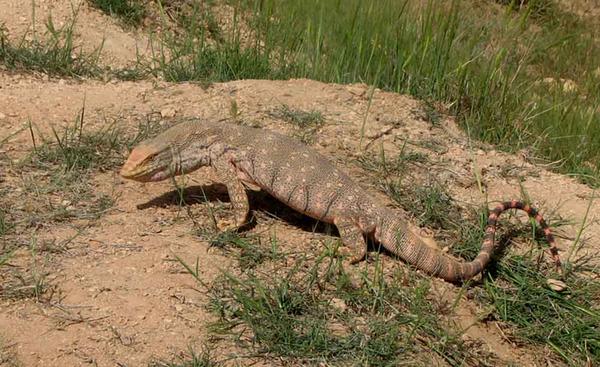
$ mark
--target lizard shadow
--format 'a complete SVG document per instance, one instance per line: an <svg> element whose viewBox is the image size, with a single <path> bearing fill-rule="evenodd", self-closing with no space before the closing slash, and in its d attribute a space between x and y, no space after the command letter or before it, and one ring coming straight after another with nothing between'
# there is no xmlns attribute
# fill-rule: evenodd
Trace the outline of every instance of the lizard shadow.
<svg viewBox="0 0 600 367"><path fill-rule="evenodd" d="M287 206L263 191L257 191L247 190L251 212L250 222L239 229L242 233L252 229L257 225L255 216L257 212L269 217L276 218L304 231L339 237L339 232L335 226L322 222L300 213ZM218 202L229 203L230 199L225 185L217 183L206 185L198 185L186 187L182 191L174 190L168 191L141 204L136 205L138 209L142 210L154 207L160 207L164 208L176 206L183 207L211 202ZM364 235L368 248L368 252L378 252L394 258L398 257L385 248L371 237Z"/></svg>
<svg viewBox="0 0 600 367"><path fill-rule="evenodd" d="M251 218L249 223L240 228L240 231L246 231L256 227L256 221L254 213L258 212L270 217L279 219L289 224L305 231L330 235L335 236L339 236L337 229L332 225L318 221L312 218L295 211L263 191L257 191L247 190L251 213ZM229 203L230 199L225 185L217 183L212 184L199 186L199 185L187 187L181 191L175 190L169 191L151 199L144 203L136 205L138 209L142 210L154 207L167 207L178 206L183 207L211 202L220 202Z"/></svg>
<svg viewBox="0 0 600 367"><path fill-rule="evenodd" d="M304 231L339 237L339 232L334 225L327 224L295 211L263 191L257 191L247 190L252 216L250 222L239 229L243 232L250 230L257 225L254 213L258 212L266 216L279 219ZM225 185L217 183L207 185L186 187L183 191L173 190L166 192L144 203L136 205L138 209L142 210L154 207L167 207L178 206L183 207L211 202L230 202ZM485 271L495 278L498 274L498 268L497 261L504 256L506 251L510 244L510 239L516 234L511 232L500 236L496 239L497 245L495 253ZM365 236L369 252L377 252L395 258L399 258L369 236ZM468 261L468 259L458 258L463 261Z"/></svg>

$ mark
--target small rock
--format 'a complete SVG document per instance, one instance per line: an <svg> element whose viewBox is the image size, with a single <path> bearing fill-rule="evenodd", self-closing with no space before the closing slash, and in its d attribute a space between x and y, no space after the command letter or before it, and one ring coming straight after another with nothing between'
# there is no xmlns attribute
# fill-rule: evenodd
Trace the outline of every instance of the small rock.
<svg viewBox="0 0 600 367"><path fill-rule="evenodd" d="M548 84L552 84L556 82L557 81L553 78L551 77L547 77L542 79L542 82Z"/></svg>
<svg viewBox="0 0 600 367"><path fill-rule="evenodd" d="M166 118L171 118L175 116L176 114L176 110L174 107L170 106L164 108L160 111L161 117Z"/></svg>
<svg viewBox="0 0 600 367"><path fill-rule="evenodd" d="M62 206L66 207L72 204L72 202L68 200L63 200L61 203Z"/></svg>
<svg viewBox="0 0 600 367"><path fill-rule="evenodd" d="M568 92L573 92L577 91L578 88L576 83L572 80L568 79L561 79L561 80L563 83L563 91Z"/></svg>
<svg viewBox="0 0 600 367"><path fill-rule="evenodd" d="M0 112L0 120L2 120L6 118L6 115L5 114Z"/></svg>
<svg viewBox="0 0 600 367"><path fill-rule="evenodd" d="M331 301L331 305L336 308L342 312L344 312L347 308L347 306L344 300L337 298L332 298Z"/></svg>
<svg viewBox="0 0 600 367"><path fill-rule="evenodd" d="M567 289L567 287L566 283L562 282L562 281L550 278L551 279L547 279L547 284L551 290L558 292L561 292Z"/></svg>

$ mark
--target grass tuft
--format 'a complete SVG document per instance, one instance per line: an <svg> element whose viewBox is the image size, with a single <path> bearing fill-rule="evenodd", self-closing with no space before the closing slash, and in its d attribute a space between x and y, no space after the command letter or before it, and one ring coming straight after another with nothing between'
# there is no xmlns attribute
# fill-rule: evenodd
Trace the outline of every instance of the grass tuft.
<svg viewBox="0 0 600 367"><path fill-rule="evenodd" d="M498 278L487 277L484 286L484 302L494 306L494 317L511 327L512 341L520 343L531 343L545 345L555 354L555 358L574 365L585 365L587 361L600 360L600 309L597 304L600 297L600 281L592 280L580 273L568 278L569 289L558 294L547 287L545 274L540 271L536 254L532 253L523 256L513 255L502 260L498 265ZM582 270L593 270L586 265Z"/></svg>
<svg viewBox="0 0 600 367"><path fill-rule="evenodd" d="M96 77L100 75L100 69L98 65L98 60L101 50L101 46L88 56L77 49L74 43L74 32L76 13L72 19L58 29L54 24L51 17L48 17L46 24L46 32L44 38L40 38L34 32L32 40L27 39L28 35L24 35L20 41L15 44L9 40L6 28L0 28L0 62L11 70L29 70L41 72L49 75L63 77Z"/></svg>
<svg viewBox="0 0 600 367"><path fill-rule="evenodd" d="M480 365L492 365L493 356L483 354L476 348L470 349L457 333L442 321L438 311L428 298L429 280L411 277L401 284L396 280L388 280L381 271L380 264L376 265L376 274L372 276L363 275L361 286L352 288L348 275L341 268L341 262L329 252L312 265L297 263L287 273L274 275L270 272L247 271L239 276L226 273L210 287L211 301L209 307L220 319L210 327L214 333L232 338L236 344L267 360L274 358L302 364L309 363L364 365L380 366L425 363L439 358L453 364L477 360ZM434 354L424 353L433 349ZM395 276L406 278L400 273Z"/></svg>
<svg viewBox="0 0 600 367"><path fill-rule="evenodd" d="M112 16L115 16L128 26L139 27L146 16L146 12L145 5L140 0L89 0L89 3L93 6Z"/></svg>
<svg viewBox="0 0 600 367"><path fill-rule="evenodd" d="M553 169L575 175L588 184L596 185L599 177L600 140L591 138L600 134L600 125L591 122L600 120L600 84L597 70L600 48L594 36L593 27L549 1L511 2L520 5L499 13L490 5L473 7L458 1L416 3L390 0L380 2L356 0L341 2L274 0L241 0L230 4L235 8L231 29L215 37L207 24L215 23L210 6L205 6L189 16L181 34L169 35L162 39L161 48L154 58L154 74L171 81L195 80L207 82L249 78L272 79L307 78L336 83L367 83L386 90L410 94L431 103L446 106L471 136L511 151L527 148L548 162L554 162ZM430 110L428 114L434 123L439 118ZM243 37L251 34L251 42Z"/></svg>
<svg viewBox="0 0 600 367"><path fill-rule="evenodd" d="M281 119L294 125L301 129L304 129L312 127L318 127L324 123L324 119L320 111L310 110L312 111L305 111L297 109L291 109L288 105L284 104L271 113L271 116Z"/></svg>
<svg viewBox="0 0 600 367"><path fill-rule="evenodd" d="M504 335L515 344L544 346L549 352L549 358L555 363L566 363L572 365L586 365L587 361L599 360L600 344L600 309L597 304L600 297L600 284L597 267L593 267L587 258L581 258L570 264L564 264L570 269L563 279L568 286L567 290L560 292L552 291L547 284L548 279L561 279L560 275L556 273L551 261L543 261L547 244L542 233L535 231L536 227L531 220L523 222L508 219L512 218L510 210L502 216L496 238L499 249L490 264L484 271L481 287L474 287L471 292L482 307L492 309L488 319L499 321ZM411 213L424 225L436 229L436 238L446 242L452 254L469 261L475 258L481 247L489 212L487 207L467 210L460 208L445 189L434 181L424 185L416 185L414 176L407 169L407 154L404 149L398 157L387 160L383 154L378 158L364 157L361 162L365 169L376 172L381 189L385 191L407 211ZM564 221L553 221L545 218L551 227L563 225Z"/></svg>
<svg viewBox="0 0 600 367"><path fill-rule="evenodd" d="M4 209L0 209L0 237L2 237L8 233L11 227L11 225L7 216L7 214Z"/></svg>
<svg viewBox="0 0 600 367"><path fill-rule="evenodd" d="M155 361L149 364L150 367L216 367L222 365L214 360L213 359L207 347L199 353L194 352L196 351L191 350L183 356L178 356L176 360L170 361Z"/></svg>
<svg viewBox="0 0 600 367"><path fill-rule="evenodd" d="M324 123L324 119L322 113L316 110L306 111L290 108L288 105L284 104L270 113L270 115L275 118L283 120L297 127L297 131L292 135L294 136L306 144L311 144L314 140L316 134L318 130Z"/></svg>
<svg viewBox="0 0 600 367"><path fill-rule="evenodd" d="M37 146L33 125L30 126L33 148L29 161L33 163L39 168L61 167L64 172L84 172L92 169L104 171L114 168L123 163L123 151L130 149L140 142L156 134L161 128L156 120L150 114L145 121L139 124L135 135L128 134L121 129L117 121L105 124L100 129L88 130L85 121L85 105L71 125L65 126L61 132L52 127L52 139L40 134L41 145Z"/></svg>
<svg viewBox="0 0 600 367"><path fill-rule="evenodd" d="M211 232L201 229L196 232L202 238L208 241L210 247L220 248L224 251L238 250L237 255L239 267L243 270L254 268L268 260L273 261L281 258L283 254L279 252L276 238L271 238L269 247L263 245L260 237L256 236L242 235L236 231L232 230L228 230L219 232Z"/></svg>

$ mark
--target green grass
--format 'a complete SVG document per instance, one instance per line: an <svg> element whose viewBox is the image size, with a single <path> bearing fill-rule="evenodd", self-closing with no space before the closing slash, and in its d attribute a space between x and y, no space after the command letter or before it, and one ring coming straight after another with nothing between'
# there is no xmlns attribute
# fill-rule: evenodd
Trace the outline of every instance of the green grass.
<svg viewBox="0 0 600 367"><path fill-rule="evenodd" d="M114 122L97 129L88 128L83 107L74 122L58 130L53 128L51 137L47 137L37 131L33 123L28 124L32 140L30 154L21 161L15 164L21 173L18 180L11 180L7 188L2 190L2 204L13 209L9 212L0 210L0 275L4 279L0 292L1 297L14 299L33 298L39 300L48 293L48 297L52 297L51 287L46 283L45 260L43 256L64 252L72 240L96 220L112 208L117 195L112 192L98 192L92 181L92 174L112 170L122 163L124 152L140 141L156 133L159 127L158 123L150 117L141 122L135 131L129 132L119 128ZM51 240L37 241L37 230L58 223L70 223L71 228L78 230L74 236L61 241ZM14 254L28 246L32 264L8 264L15 258ZM16 258L21 261L23 256Z"/></svg>
<svg viewBox="0 0 600 367"><path fill-rule="evenodd" d="M285 104L284 104L269 113L273 118L280 119L294 125L297 129L292 135L306 144L311 144L314 140L316 134L319 128L324 124L325 120L321 112L316 110L306 111L298 109L294 109Z"/></svg>
<svg viewBox="0 0 600 367"><path fill-rule="evenodd" d="M216 367L221 365L221 364L213 360L208 349L203 349L200 353L196 353L196 352L192 350L184 356L180 356L172 361L168 361L162 360L153 362L148 365L151 367Z"/></svg>
<svg viewBox="0 0 600 367"><path fill-rule="evenodd" d="M112 169L122 164L124 151L130 150L141 141L157 134L160 129L158 122L149 115L146 120L139 123L135 134L129 134L120 127L117 120L103 124L99 129L88 129L85 120L85 101L84 105L72 124L66 125L60 131L52 126L52 137L48 137L36 131L35 125L30 124L30 133L32 141L32 153L26 160L39 168L49 169L59 167L65 172L72 172L79 173L92 170L105 171Z"/></svg>
<svg viewBox="0 0 600 367"><path fill-rule="evenodd" d="M320 111L313 110L307 111L296 109L290 108L288 105L284 104L272 112L271 111L270 115L276 118L281 119L294 125L302 129L323 125L324 119Z"/></svg>
<svg viewBox="0 0 600 367"><path fill-rule="evenodd" d="M524 344L545 345L553 354L555 359L574 366L583 365L589 360L600 360L600 309L597 304L600 299L600 285L598 269L590 265L588 258L580 258L566 266L570 270L565 280L569 288L563 292L555 292L548 288L546 280L559 277L548 263L539 260L548 253L535 242L546 242L539 232L532 236L531 223L511 224L503 219L497 240L503 250L495 256L495 260L484 272L482 288L475 288L476 300L484 307L492 306L492 311L488 318L500 321L506 335L515 343ZM441 187L414 187L407 185L415 194L406 207L417 211L421 223L441 231L439 238L450 238L452 254L472 261L480 249L487 217L487 210L466 212L469 220L461 219L461 211ZM507 245L513 238L530 238L527 245L517 250Z"/></svg>
<svg viewBox="0 0 600 367"><path fill-rule="evenodd" d="M160 124L149 116L146 120L140 122L135 132L124 131L116 122L108 123L99 128L89 128L85 121L85 107L72 122L60 129L52 128L51 136L47 136L38 131L33 123L29 124L32 148L30 154L18 163L19 168L25 172L21 177L23 194L9 198L21 202L20 208L12 213L12 220L21 227L35 227L51 222L69 222L76 219L90 221L96 220L112 207L116 196L114 192L98 192L92 183L92 174L113 170L123 163L125 152L142 140L157 133Z"/></svg>
<svg viewBox="0 0 600 367"><path fill-rule="evenodd" d="M471 286L470 295L488 312L483 319L497 321L505 336L517 345L534 345L546 347L553 362L576 366L584 365L589 361L600 360L600 310L598 306L600 298L600 281L598 269L592 265L589 258L572 258L570 262L563 256L565 271L564 281L569 286L564 292L555 292L547 286L548 279L562 279L553 267L546 249L547 244L542 233L536 231L532 221L521 222L513 219L510 211L502 216L496 238L499 248L493 260L483 272L483 282L477 286ZM481 208L461 208L446 189L424 169L418 166L420 162L419 156L404 147L397 157L386 157L382 153L379 157L365 156L359 161L364 168L375 173L378 187L416 218L420 225L434 229L436 238L442 246L448 246L452 254L468 261L474 259L481 247L487 221L489 204ZM566 222L553 218L541 208L546 220L554 230ZM561 244L565 255L570 242L566 241ZM424 184L419 182L420 174L429 177Z"/></svg>
<svg viewBox="0 0 600 367"><path fill-rule="evenodd" d="M235 1L230 2L236 9L234 29L215 42L208 42L206 26L188 27L180 38L167 37L162 44L172 56L159 52L156 56L154 73L172 81L198 80L211 82L245 78L292 78L303 77L337 83L366 82L387 90L410 94L428 102L438 101L445 104L471 136L512 151L530 147L537 156L553 162L556 170L576 175L586 183L595 184L599 175L597 163L600 157L600 140L592 138L600 133L600 125L592 122L600 120L600 77L593 72L599 67L600 48L594 40L592 26L563 11L551 1L529 1L525 6L497 8L483 5L475 7L457 1L429 2L425 3L387 0L382 2L353 0L344 2L311 0L299 2L290 0ZM564 90L562 82L548 83L541 81L548 78L571 80L578 86L574 91ZM210 9L197 13L198 24L206 23ZM241 35L247 27L254 40L242 44Z"/></svg>
<svg viewBox="0 0 600 367"><path fill-rule="evenodd" d="M451 331L454 326L443 319L449 310L446 305L428 299L430 284L428 278L421 278L412 273L397 272L391 278L383 273L380 262L375 265L372 273L362 273L359 288L352 287L348 276L342 268L334 247L326 246L324 253L314 261L300 260L291 266L282 266L286 259L269 260L269 265L274 265L278 271L248 268L237 275L228 271L209 286L200 280L200 285L210 290L211 300L208 307L219 319L209 327L215 341L224 338L246 352L237 356L241 362L246 354L265 362L281 360L291 363L316 364L388 366L397 365L425 365L433 361L445 361L452 366L478 362L481 366L492 365L495 357L462 340L460 331ZM197 278L199 270L184 264L185 268Z"/></svg>
<svg viewBox="0 0 600 367"><path fill-rule="evenodd" d="M145 6L142 1L134 0L89 0L89 3L93 6L101 10L109 15L117 17L120 20L126 25L136 27L140 26L146 15L146 11Z"/></svg>
<svg viewBox="0 0 600 367"><path fill-rule="evenodd" d="M7 234L11 227L7 214L4 209L0 209L0 238L6 234Z"/></svg>
<svg viewBox="0 0 600 367"><path fill-rule="evenodd" d="M37 239L33 236L28 245L28 251L31 256L30 262L24 267L19 266L15 267L3 266L9 263L13 256L15 250L9 250L3 249L5 253L0 253L0 269L3 280L2 288L0 288L0 299L23 299L32 298L38 301L42 301L42 299L52 287L48 285L46 279L47 273L44 268L43 260L38 247ZM50 293L48 297L53 297Z"/></svg>
<svg viewBox="0 0 600 367"><path fill-rule="evenodd" d="M281 258L283 254L279 252L276 238L270 238L270 243L268 247L264 246L260 236L244 235L232 230L217 232L207 231L203 229L198 229L197 235L208 242L210 247L219 248L226 252L233 250L237 250L238 266L243 270L254 268L266 261L273 261Z"/></svg>
<svg viewBox="0 0 600 367"><path fill-rule="evenodd" d="M553 355L553 359L574 366L585 365L588 360L595 361L600 360L600 310L598 306L600 298L600 281L598 269L591 264L589 257L581 257L565 265L568 271L564 280L568 287L564 292L555 292L548 287L547 280L559 278L550 263L539 260L550 255L535 242L546 242L542 234L532 232L530 223L511 224L504 220L501 225L504 229L497 240L505 248L502 255L498 254L495 261L484 273L482 287L475 290L475 299L483 306L492 306L488 319L500 321L505 334L515 343L544 345ZM449 230L457 240L451 250L454 254L469 260L475 257L480 248L488 211L477 211L471 214L471 219L460 224L453 224ZM514 238L522 238L527 240L516 249L506 245Z"/></svg>
<svg viewBox="0 0 600 367"><path fill-rule="evenodd" d="M587 361L600 361L600 309L597 304L600 299L600 282L581 275L585 271L593 271L597 280L598 274L591 266L585 266L568 279L569 291L558 293L551 290L546 286L546 274L541 272L537 263L536 252L531 253L524 256L512 255L505 258L499 263L497 277L488 276L484 282L482 303L494 305L493 318L505 323L504 330L510 330L512 341L519 343L532 343L544 345L565 363L575 366L585 365Z"/></svg>
<svg viewBox="0 0 600 367"><path fill-rule="evenodd" d="M27 34L22 37L20 41L15 43L10 41L5 28L0 28L0 63L12 70L28 70L40 72L53 76L66 77L96 77L101 74L98 64L98 58L101 51L101 46L90 54L85 54L74 45L74 33L76 14L74 14L72 19L66 22L64 26L57 28L49 16L46 22L46 32L42 38L34 32L31 39L27 39Z"/></svg>

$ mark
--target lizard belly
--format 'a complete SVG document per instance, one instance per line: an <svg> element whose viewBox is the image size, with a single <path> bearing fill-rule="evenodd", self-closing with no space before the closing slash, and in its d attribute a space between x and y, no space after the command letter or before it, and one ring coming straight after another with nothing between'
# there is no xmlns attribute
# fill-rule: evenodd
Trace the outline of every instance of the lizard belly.
<svg viewBox="0 0 600 367"><path fill-rule="evenodd" d="M322 193L320 194L315 192L311 193L311 189L306 186L301 186L286 195L279 195L279 193L273 192L268 192L274 197L291 208L303 214L324 222L333 223L335 215L335 209L333 206L335 199Z"/></svg>

